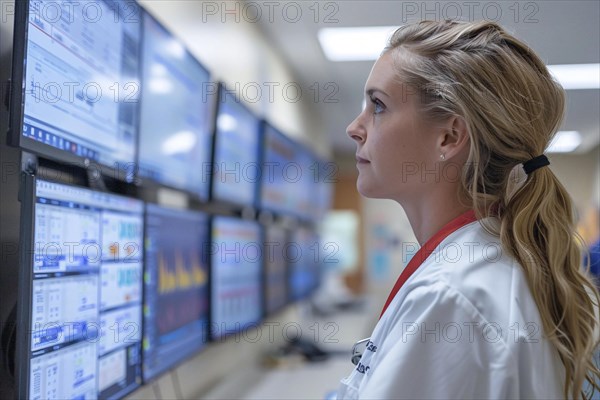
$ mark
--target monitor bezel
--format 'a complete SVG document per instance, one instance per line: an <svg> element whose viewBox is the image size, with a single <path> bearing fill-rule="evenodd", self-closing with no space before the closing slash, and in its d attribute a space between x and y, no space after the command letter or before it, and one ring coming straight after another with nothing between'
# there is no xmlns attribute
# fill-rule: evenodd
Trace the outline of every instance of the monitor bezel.
<svg viewBox="0 0 600 400"><path fill-rule="evenodd" d="M19 266L17 312L17 330L21 329L21 333L17 332L15 355L15 377L17 398L30 398L29 392L30 386L30 368L31 360L30 356L31 342L31 318L33 262L35 216L36 176L25 173L21 173L19 194L21 203L19 251Z"/></svg>
<svg viewBox="0 0 600 400"><path fill-rule="evenodd" d="M134 152L131 162L123 161L116 161L111 165L101 163L43 143L24 136L23 133L26 82L25 77L27 50L29 34L29 11L31 0L17 0L15 4L13 48L12 67L10 91L9 117L7 137L7 144L32 153L40 157L70 165L77 168L99 172L104 176L129 183L135 183L134 171L128 167L137 161L137 143L139 135L139 120L135 130L136 136L134 147ZM140 11L142 10L137 1L131 1ZM142 49L138 46L138 53ZM141 47L141 35L139 45ZM118 168L122 164L123 168Z"/></svg>

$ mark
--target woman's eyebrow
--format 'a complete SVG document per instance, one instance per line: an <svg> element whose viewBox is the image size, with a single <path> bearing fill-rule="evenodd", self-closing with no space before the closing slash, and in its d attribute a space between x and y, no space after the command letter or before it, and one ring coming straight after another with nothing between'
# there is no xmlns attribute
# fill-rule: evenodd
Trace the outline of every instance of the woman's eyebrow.
<svg viewBox="0 0 600 400"><path fill-rule="evenodd" d="M371 88L367 90L366 91L367 96L371 97L374 93L379 93L385 96L385 97L389 97L389 95L383 91L379 89L375 88Z"/></svg>

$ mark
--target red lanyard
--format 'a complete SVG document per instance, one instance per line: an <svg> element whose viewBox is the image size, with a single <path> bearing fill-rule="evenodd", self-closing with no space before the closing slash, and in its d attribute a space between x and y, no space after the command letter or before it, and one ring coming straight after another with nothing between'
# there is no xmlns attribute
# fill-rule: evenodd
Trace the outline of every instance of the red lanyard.
<svg viewBox="0 0 600 400"><path fill-rule="evenodd" d="M476 221L476 218L474 210L470 210L452 220L444 226L423 245L411 259L406 267L402 272L395 284L382 310L380 317L384 314L387 308L402 286L409 278L422 264L442 241L448 236L458 229L472 222Z"/></svg>

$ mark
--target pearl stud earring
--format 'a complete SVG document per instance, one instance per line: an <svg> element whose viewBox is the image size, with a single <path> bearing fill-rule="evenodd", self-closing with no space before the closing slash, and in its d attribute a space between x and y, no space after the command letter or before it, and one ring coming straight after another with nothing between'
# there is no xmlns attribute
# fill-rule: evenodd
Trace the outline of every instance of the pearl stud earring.
<svg viewBox="0 0 600 400"><path fill-rule="evenodd" d="M443 162L445 160L445 156L446 155L442 154L441 153L440 158Z"/></svg>

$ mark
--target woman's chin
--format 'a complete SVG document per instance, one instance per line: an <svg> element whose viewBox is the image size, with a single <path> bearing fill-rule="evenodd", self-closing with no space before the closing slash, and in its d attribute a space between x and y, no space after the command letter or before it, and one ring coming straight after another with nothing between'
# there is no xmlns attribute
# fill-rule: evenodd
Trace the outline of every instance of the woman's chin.
<svg viewBox="0 0 600 400"><path fill-rule="evenodd" d="M374 185L363 182L359 177L357 181L357 190L363 197L370 198L383 198L382 194L377 189Z"/></svg>

